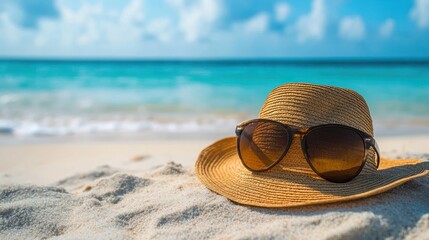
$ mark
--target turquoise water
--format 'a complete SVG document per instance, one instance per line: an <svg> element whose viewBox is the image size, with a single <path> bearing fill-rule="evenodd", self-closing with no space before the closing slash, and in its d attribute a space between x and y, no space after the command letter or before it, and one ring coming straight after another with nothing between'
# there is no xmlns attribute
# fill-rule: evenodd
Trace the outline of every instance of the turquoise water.
<svg viewBox="0 0 429 240"><path fill-rule="evenodd" d="M220 128L232 128L236 122L256 116L270 90L284 83L293 82L306 82L324 84L350 88L362 94L367 101L376 124L382 129L393 131L400 127L420 126L425 127L429 126L429 62L392 62L360 61L348 62L308 61L102 61L5 61L0 61L0 132L13 135L61 135L100 132L171 131L216 131Z"/></svg>

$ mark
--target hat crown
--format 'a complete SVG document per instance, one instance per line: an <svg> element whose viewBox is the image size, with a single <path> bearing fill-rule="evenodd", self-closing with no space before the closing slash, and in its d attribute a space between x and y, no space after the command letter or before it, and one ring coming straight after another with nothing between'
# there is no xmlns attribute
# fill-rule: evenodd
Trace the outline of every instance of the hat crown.
<svg viewBox="0 0 429 240"><path fill-rule="evenodd" d="M367 103L361 95L352 90L336 87L303 83L288 83L280 86L271 91L259 113L259 118L269 119L277 121L295 128L308 128L314 126L325 124L339 124L353 127L373 136L373 127L371 117Z"/></svg>

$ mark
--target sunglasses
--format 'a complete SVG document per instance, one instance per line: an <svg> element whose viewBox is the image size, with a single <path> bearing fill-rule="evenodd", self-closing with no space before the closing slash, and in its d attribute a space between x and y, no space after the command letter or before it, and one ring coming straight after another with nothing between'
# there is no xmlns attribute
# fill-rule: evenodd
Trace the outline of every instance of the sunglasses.
<svg viewBox="0 0 429 240"><path fill-rule="evenodd" d="M379 150L376 141L372 136L357 129L344 125L332 124L320 125L304 129L295 129L285 124L271 120L265 119L254 119L238 124L236 128L238 154L244 166L251 171L258 172L269 170L281 161L288 151L295 135L300 136L302 150L307 161L311 168L322 178L331 182L342 183L347 182L358 176L365 164L370 147L374 149L376 154L376 165L378 169L380 159Z"/></svg>

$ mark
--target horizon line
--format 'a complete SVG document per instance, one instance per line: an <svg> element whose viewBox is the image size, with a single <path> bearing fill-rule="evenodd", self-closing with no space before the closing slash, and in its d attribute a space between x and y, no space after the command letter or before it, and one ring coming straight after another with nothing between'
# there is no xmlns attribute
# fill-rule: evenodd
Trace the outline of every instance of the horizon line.
<svg viewBox="0 0 429 240"><path fill-rule="evenodd" d="M185 58L120 58L106 57L100 58L96 57L92 58L72 57L0 57L0 62L36 62L59 63L87 62L90 63L170 63L209 63L218 64L227 63L231 64L250 63L275 63L280 64L284 63L297 64L348 64L352 65L357 64L384 64L388 65L405 64L429 64L429 58L417 57L392 57L388 58L384 57L289 57L239 58Z"/></svg>

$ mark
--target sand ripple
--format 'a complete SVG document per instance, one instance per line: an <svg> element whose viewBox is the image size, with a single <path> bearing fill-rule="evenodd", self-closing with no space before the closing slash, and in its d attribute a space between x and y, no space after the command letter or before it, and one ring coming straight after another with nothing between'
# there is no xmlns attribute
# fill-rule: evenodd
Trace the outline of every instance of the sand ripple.
<svg viewBox="0 0 429 240"><path fill-rule="evenodd" d="M88 173L73 176L49 186L13 185L4 185L0 187L0 239L43 239L47 238L64 239L197 239L283 239L287 238L348 239L380 239L389 238L428 239L429 233L429 176L415 180L386 193L367 199L345 203L290 209L271 210L238 205L204 188L190 169L185 169L179 164L172 162L147 172L130 174L105 166Z"/></svg>

